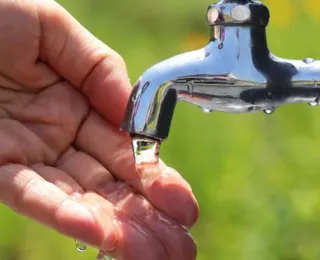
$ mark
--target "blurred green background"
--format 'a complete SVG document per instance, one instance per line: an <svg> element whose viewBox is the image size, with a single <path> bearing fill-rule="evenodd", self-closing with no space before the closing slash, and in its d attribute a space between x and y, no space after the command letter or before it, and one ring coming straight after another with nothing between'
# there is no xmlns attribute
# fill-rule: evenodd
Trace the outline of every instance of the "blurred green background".
<svg viewBox="0 0 320 260"><path fill-rule="evenodd" d="M197 108L187 104L179 104L174 115L170 137L162 146L161 155L165 162L180 171L191 184L199 201L201 209L200 220L192 232L199 248L198 260L311 260L320 259L320 107L312 108L302 104L290 105L280 108L271 116L261 114L231 115L222 113L204 114ZM145 69L158 62L179 53L199 48L208 43L209 29L206 23L206 12L208 4L213 4L215 0L164 0L160 1L140 0L58 0L61 4L95 35L121 54L127 62L129 73L133 83ZM269 0L264 2L271 10L271 21L267 31L269 47L276 55L289 58L302 59L309 56L320 59L320 4L318 0ZM41 260L70 259L75 260L94 259L97 250L90 249L85 253L77 253L73 241L18 215L0 205L0 260Z"/></svg>

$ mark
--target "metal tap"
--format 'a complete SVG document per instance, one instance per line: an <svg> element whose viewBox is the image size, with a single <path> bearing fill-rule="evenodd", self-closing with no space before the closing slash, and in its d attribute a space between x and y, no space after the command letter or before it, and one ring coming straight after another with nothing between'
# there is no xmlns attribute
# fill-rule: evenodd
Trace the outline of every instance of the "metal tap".
<svg viewBox="0 0 320 260"><path fill-rule="evenodd" d="M128 132L133 136L139 136L154 139L162 143L168 136L175 105L180 101L188 102L202 108L203 112L218 111L229 113L241 113L262 111L270 115L279 105L301 102L317 105L320 101L320 62L310 58L302 60L290 60L277 57L269 51L266 38L266 30L269 20L269 11L267 7L258 1L250 0L222 0L208 8L207 19L211 29L211 37L208 45L201 49L176 56L159 63L147 70L136 83L131 95L121 129Z"/></svg>

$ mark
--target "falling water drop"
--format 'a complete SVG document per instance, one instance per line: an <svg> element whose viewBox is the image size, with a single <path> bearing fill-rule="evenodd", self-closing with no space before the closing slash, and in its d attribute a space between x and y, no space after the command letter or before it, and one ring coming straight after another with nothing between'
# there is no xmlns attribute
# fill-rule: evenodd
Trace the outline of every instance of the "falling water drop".
<svg viewBox="0 0 320 260"><path fill-rule="evenodd" d="M158 141L143 137L137 137L133 136L132 139L132 147L134 155L135 162L136 164L147 163L151 163L158 164L160 143Z"/></svg>
<svg viewBox="0 0 320 260"><path fill-rule="evenodd" d="M79 252L85 252L87 247L86 246L85 244L77 240L76 241L76 247Z"/></svg>
<svg viewBox="0 0 320 260"><path fill-rule="evenodd" d="M264 113L268 115L270 115L274 113L274 109L267 109L263 111L265 112Z"/></svg>
<svg viewBox="0 0 320 260"><path fill-rule="evenodd" d="M206 114L208 114L212 112L212 110L207 108L201 108L202 112Z"/></svg>

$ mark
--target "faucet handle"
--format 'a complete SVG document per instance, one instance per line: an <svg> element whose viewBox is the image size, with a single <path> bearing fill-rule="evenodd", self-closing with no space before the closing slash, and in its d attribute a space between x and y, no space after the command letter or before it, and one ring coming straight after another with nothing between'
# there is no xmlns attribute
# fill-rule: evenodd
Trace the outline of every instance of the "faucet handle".
<svg viewBox="0 0 320 260"><path fill-rule="evenodd" d="M252 0L222 0L217 3L209 6L208 10L207 15L208 22L210 26L219 25L229 26L236 25L242 25L261 26L266 27L269 22L270 14L268 8L260 2Z"/></svg>

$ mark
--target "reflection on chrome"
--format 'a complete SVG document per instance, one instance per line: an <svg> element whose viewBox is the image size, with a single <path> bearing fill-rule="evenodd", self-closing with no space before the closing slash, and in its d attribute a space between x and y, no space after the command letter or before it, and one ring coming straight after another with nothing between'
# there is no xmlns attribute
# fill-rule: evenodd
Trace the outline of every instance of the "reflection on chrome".
<svg viewBox="0 0 320 260"><path fill-rule="evenodd" d="M257 1L249 0L222 0L216 4L209 6L207 16L208 22L211 27L211 37L208 45L201 49L179 55L159 63L146 71L137 82L134 87L121 128L123 130L137 136L143 136L162 141L168 137L171 121L176 104L180 101L191 103L201 108L204 112L219 111L229 113L239 113L263 111L267 114L272 114L275 109L281 105L291 103L304 102L314 106L319 103L320 91L318 84L320 80L320 62L310 58L302 60L289 60L274 56L268 49L266 37L266 30L269 20L269 12L266 6Z"/></svg>

